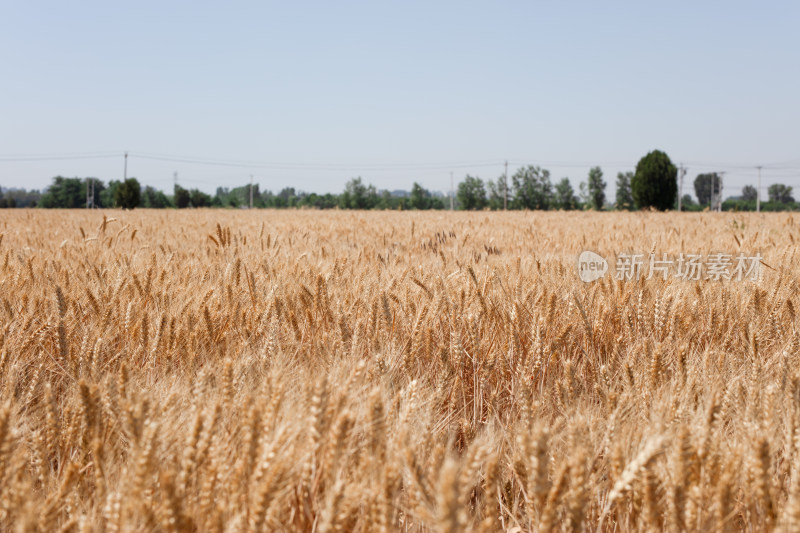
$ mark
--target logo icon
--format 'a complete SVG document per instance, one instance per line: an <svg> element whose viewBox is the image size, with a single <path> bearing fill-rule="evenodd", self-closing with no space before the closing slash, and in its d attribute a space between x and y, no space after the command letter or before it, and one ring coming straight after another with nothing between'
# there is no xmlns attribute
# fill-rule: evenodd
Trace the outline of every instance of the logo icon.
<svg viewBox="0 0 800 533"><path fill-rule="evenodd" d="M583 251L578 258L578 271L580 279L584 282L588 283L604 277L608 270L608 263L603 257L591 251Z"/></svg>

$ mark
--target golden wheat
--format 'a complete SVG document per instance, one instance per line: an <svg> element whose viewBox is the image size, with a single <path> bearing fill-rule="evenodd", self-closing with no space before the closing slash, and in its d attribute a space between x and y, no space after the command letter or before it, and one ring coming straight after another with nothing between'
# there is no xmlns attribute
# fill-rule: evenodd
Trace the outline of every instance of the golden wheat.
<svg viewBox="0 0 800 533"><path fill-rule="evenodd" d="M0 227L0 531L436 531L793 530L800 520L800 343L796 246L800 232L793 215L624 213L467 213L264 211L55 212L16 210L3 214ZM762 253L765 265L759 281L614 280L614 272L588 285L578 279L575 259L586 248L610 258L616 253Z"/></svg>

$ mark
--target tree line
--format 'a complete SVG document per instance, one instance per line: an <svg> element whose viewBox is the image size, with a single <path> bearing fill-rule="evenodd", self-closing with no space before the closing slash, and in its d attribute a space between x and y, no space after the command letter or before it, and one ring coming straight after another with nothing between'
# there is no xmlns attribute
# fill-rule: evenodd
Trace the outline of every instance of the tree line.
<svg viewBox="0 0 800 533"><path fill-rule="evenodd" d="M722 188L722 176L716 172L699 174L694 181L694 186L697 202L695 203L689 198L688 210L699 210L714 204L715 196ZM770 185L767 189L767 198L760 201L760 209L766 211L775 211L794 210L800 208L793 196L793 188L784 184L777 183ZM721 203L722 210L755 211L758 203L758 192L755 186L745 185L742 189L740 195L729 197Z"/></svg>
<svg viewBox="0 0 800 533"><path fill-rule="evenodd" d="M233 188L218 187L213 196L196 188L187 189L176 183L171 195L150 186L141 187L138 179L112 180L107 184L96 178L71 178L57 176L44 192L0 188L0 207L80 208L89 205L105 208L158 208L247 207L251 204L257 208L378 209L446 209L451 206L463 210L490 210L513 209L545 210L604 209L629 210L651 208L662 210L676 209L678 205L677 168L663 151L655 150L641 158L634 171L618 173L616 179L616 195L613 202L606 196L606 183L602 169L598 166L591 168L585 181L575 190L567 176L553 184L550 171L535 165L522 166L511 176L502 175L495 180L484 181L479 177L467 175L458 183L453 199L431 192L415 181L410 192L401 194L378 190L358 177L350 180L340 194L316 194L285 187L276 193L248 184ZM710 206L721 189L720 173L705 173L697 176L694 182L697 203L687 193L680 201L683 210L701 210ZM791 187L781 184L773 184L768 188L769 200L760 204L764 211L796 209ZM756 210L756 188L749 185L744 187L741 196L731 197L721 203L722 210Z"/></svg>

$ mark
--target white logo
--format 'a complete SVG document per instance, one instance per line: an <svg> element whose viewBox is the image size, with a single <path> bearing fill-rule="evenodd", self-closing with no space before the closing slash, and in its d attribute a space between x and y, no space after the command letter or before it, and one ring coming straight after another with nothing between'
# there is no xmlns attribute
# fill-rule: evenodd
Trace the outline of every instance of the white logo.
<svg viewBox="0 0 800 533"><path fill-rule="evenodd" d="M608 272L608 263L603 257L591 251L583 251L578 258L578 271L580 279L587 283L592 282L603 277Z"/></svg>

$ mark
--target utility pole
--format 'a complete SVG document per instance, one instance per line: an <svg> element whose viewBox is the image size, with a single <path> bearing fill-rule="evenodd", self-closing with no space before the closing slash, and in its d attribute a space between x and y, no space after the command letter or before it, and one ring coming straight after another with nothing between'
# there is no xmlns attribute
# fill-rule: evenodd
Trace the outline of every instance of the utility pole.
<svg viewBox="0 0 800 533"><path fill-rule="evenodd" d="M254 208L253 207L253 175L251 174L250 176L251 180L250 187L249 206L250 209Z"/></svg>
<svg viewBox="0 0 800 533"><path fill-rule="evenodd" d="M127 180L127 167L128 155L127 150L124 154L124 180Z"/></svg>
<svg viewBox="0 0 800 533"><path fill-rule="evenodd" d="M686 173L686 169L681 163L679 168L680 170L679 186L678 205L678 211L681 212L682 210L682 189L684 181L684 177Z"/></svg>
<svg viewBox="0 0 800 533"><path fill-rule="evenodd" d="M758 176L757 197L757 212L760 212L760 207L761 185L761 172L762 166L758 165L760 166L757 166L758 172Z"/></svg>
<svg viewBox="0 0 800 533"><path fill-rule="evenodd" d="M717 189L716 203L717 211L721 212L722 197L723 183L723 177L725 173L723 170L722 172L718 172L718 176L716 181Z"/></svg>
<svg viewBox="0 0 800 533"><path fill-rule="evenodd" d="M173 172L174 190L177 186L178 182L178 172L176 171Z"/></svg>
<svg viewBox="0 0 800 533"><path fill-rule="evenodd" d="M450 206L450 210L453 211L454 209L454 188L453 173L452 170L450 173L451 183Z"/></svg>
<svg viewBox="0 0 800 533"><path fill-rule="evenodd" d="M505 163L504 180L504 210L507 210L507 199L508 195L507 192L508 170L508 163L506 159Z"/></svg>
<svg viewBox="0 0 800 533"><path fill-rule="evenodd" d="M87 203L86 205L87 209L93 208L95 207L94 203L95 191L95 178L87 178L86 184L87 190Z"/></svg>

